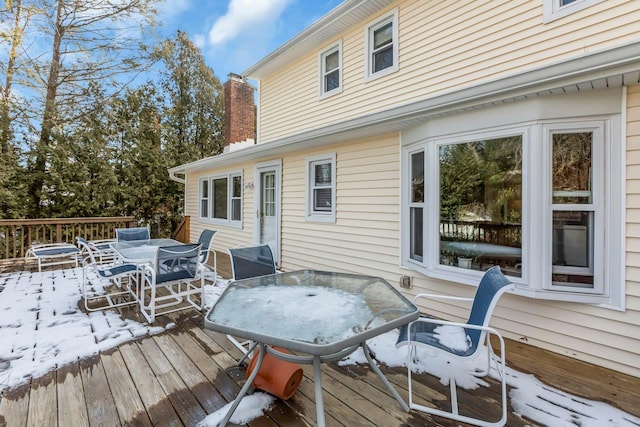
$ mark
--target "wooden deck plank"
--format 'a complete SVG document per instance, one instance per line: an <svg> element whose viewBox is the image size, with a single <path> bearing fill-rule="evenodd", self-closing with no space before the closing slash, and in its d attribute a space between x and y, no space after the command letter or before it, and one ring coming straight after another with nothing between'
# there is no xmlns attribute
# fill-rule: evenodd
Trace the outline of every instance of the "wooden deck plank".
<svg viewBox="0 0 640 427"><path fill-rule="evenodd" d="M13 389L0 397L0 427L22 427L26 426L28 416L29 398L29 391L30 385L26 384Z"/></svg>
<svg viewBox="0 0 640 427"><path fill-rule="evenodd" d="M156 341L152 338L146 338L137 343L140 349L163 389L167 395L180 419L186 425L193 425L205 418L207 414L185 383L174 369L170 362L159 347Z"/></svg>
<svg viewBox="0 0 640 427"><path fill-rule="evenodd" d="M75 425L80 425L85 426L89 425L85 395L78 363L73 363L58 369L57 377L58 425L62 426Z"/></svg>
<svg viewBox="0 0 640 427"><path fill-rule="evenodd" d="M203 329L202 314L192 309L167 316L160 316L156 324L167 325L173 321L176 326L161 335L124 344L95 358L79 361L79 365L89 425L183 425L197 422L213 410L234 399L245 379L246 368L234 366L241 352L227 340L225 335ZM364 425L389 426L458 426L450 420L427 416L414 411L405 415L377 376L366 366L322 365L326 419L329 426ZM524 373L532 373L542 382L580 397L606 402L635 416L640 416L640 379L632 377L532 347L524 343L507 340L507 366ZM5 390L0 398L0 426L59 425L58 402L66 394L65 386L77 393L78 384L69 382L69 371L72 367L59 369L33 381L22 389ZM249 427L315 426L315 395L310 366L305 366L305 378L298 392L287 402L279 400L264 415L249 422ZM458 389L462 409L476 413L494 413L496 405L496 384L493 380L491 387L481 387L475 390ZM416 376L414 391L429 403L448 408L448 389L432 376L424 374ZM381 367L401 396L406 397L406 369ZM511 427L539 426L510 412L507 425ZM129 318L143 321L133 308L123 314ZM222 266L226 258L219 252L218 272L224 275ZM149 341L157 348L150 350L145 340ZM179 415L177 408L190 413Z"/></svg>
<svg viewBox="0 0 640 427"><path fill-rule="evenodd" d="M29 399L29 405L27 422L27 426L39 427L42 426L57 426L57 407L56 376L56 372L54 371L46 374L42 377L32 380L32 386Z"/></svg>
<svg viewBox="0 0 640 427"><path fill-rule="evenodd" d="M115 409L115 403L111 393L100 357L97 355L86 359L79 361L80 370L85 396L89 425L92 426L112 426L116 427L121 425Z"/></svg>
<svg viewBox="0 0 640 427"><path fill-rule="evenodd" d="M124 361L122 356L119 351L115 351L108 353L102 353L101 359L105 372L108 384L114 399L116 409L121 423L127 425L151 426L152 424L147 414L143 403L139 395L135 384Z"/></svg>
<svg viewBox="0 0 640 427"><path fill-rule="evenodd" d="M141 352L135 343L128 343L120 347L120 352L126 365L130 367L129 372L151 421L154 425L162 422L163 425L172 426L182 426L182 422L169 402L165 393Z"/></svg>

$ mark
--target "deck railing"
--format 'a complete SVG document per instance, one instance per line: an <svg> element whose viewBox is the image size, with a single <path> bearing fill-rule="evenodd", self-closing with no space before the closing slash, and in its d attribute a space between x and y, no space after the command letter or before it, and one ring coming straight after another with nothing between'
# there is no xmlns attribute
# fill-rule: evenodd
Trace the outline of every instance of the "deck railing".
<svg viewBox="0 0 640 427"><path fill-rule="evenodd" d="M515 247L521 247L522 241L522 228L521 224L513 224L495 223L479 221L475 222L461 221L440 222L440 235L443 241L449 240L492 243L494 244Z"/></svg>
<svg viewBox="0 0 640 427"><path fill-rule="evenodd" d="M80 236L88 240L106 239L115 237L115 228L124 228L134 226L134 217L129 216L125 217L63 218L0 220L0 259L22 258L32 244L43 243L70 243L75 244L75 237Z"/></svg>

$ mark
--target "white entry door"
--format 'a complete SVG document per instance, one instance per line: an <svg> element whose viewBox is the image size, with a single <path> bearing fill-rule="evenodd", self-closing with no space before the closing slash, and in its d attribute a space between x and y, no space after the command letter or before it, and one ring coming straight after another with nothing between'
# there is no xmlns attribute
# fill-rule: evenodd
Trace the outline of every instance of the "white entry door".
<svg viewBox="0 0 640 427"><path fill-rule="evenodd" d="M276 264L280 265L280 203L281 161L258 164L256 170L257 183L255 193L257 210L256 214L255 241L260 244L269 244L273 253Z"/></svg>

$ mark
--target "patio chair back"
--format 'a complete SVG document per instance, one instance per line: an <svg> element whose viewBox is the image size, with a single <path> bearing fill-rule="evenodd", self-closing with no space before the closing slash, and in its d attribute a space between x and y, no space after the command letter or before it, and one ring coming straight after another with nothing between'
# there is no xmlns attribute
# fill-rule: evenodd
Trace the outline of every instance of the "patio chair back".
<svg viewBox="0 0 640 427"><path fill-rule="evenodd" d="M201 249L201 258L200 262L203 264L207 263L212 242L216 232L215 230L206 229L201 232L198 241L202 246Z"/></svg>
<svg viewBox="0 0 640 427"><path fill-rule="evenodd" d="M248 278L272 274L276 272L275 264L273 254L268 244L250 247L232 248L228 250L230 255L234 280L238 280Z"/></svg>
<svg viewBox="0 0 640 427"><path fill-rule="evenodd" d="M501 295L507 290L513 287L512 282L505 276L502 273L499 266L494 266L485 272L477 288L467 323L468 325L483 326L488 326L492 313L498 302ZM483 342L486 331L478 329L469 329L466 331L471 341L471 348L475 350Z"/></svg>
<svg viewBox="0 0 640 427"><path fill-rule="evenodd" d="M156 264L157 268L156 273L155 284L183 280L195 279L198 273L201 247L200 243L191 244L159 247L157 253Z"/></svg>
<svg viewBox="0 0 640 427"><path fill-rule="evenodd" d="M116 228L116 240L119 241L150 240L150 232L148 227L134 227L132 228Z"/></svg>

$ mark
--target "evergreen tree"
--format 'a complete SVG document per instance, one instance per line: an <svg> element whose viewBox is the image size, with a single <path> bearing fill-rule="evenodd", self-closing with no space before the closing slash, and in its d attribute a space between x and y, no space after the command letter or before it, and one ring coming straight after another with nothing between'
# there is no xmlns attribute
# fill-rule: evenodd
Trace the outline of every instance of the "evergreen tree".
<svg viewBox="0 0 640 427"><path fill-rule="evenodd" d="M97 84L92 89L95 93L94 105L85 116L81 118L77 126L66 128L66 132L56 134L50 149L50 169L45 182L46 202L42 211L46 217L93 217L118 215L113 204L119 189L115 172L112 151L109 144L109 136L106 131L107 115L105 100Z"/></svg>
<svg viewBox="0 0 640 427"><path fill-rule="evenodd" d="M161 80L166 99L164 125L165 123L164 143L170 167L218 154L222 151L224 143L224 105L222 85L212 69L206 65L200 51L183 31L178 31L174 39L165 41L158 55L164 65Z"/></svg>

